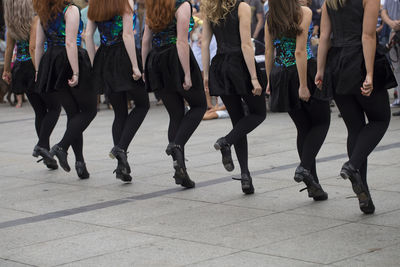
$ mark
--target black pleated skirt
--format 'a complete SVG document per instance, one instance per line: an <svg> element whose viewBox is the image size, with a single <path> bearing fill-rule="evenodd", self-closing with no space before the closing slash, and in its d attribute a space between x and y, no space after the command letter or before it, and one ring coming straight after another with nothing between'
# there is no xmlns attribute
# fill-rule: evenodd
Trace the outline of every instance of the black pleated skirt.
<svg viewBox="0 0 400 267"><path fill-rule="evenodd" d="M146 84L146 89L149 91L165 90L175 92L183 91L184 76L184 72L179 59L176 44L155 48L153 48L147 57L145 66ZM202 75L199 67L191 49L190 52L190 67L192 83L192 88L189 90L204 90Z"/></svg>
<svg viewBox="0 0 400 267"><path fill-rule="evenodd" d="M140 89L144 90L145 85L142 79L135 81L132 76L133 74L132 65L130 59L123 42L121 42L108 46L101 45L96 54L93 65L94 83L95 88L99 94L103 93L107 95L113 92L121 92ZM139 50L136 50L137 60L139 69L142 71L142 62Z"/></svg>
<svg viewBox="0 0 400 267"><path fill-rule="evenodd" d="M39 67L38 78L36 83L35 92L38 93L52 93L50 92L65 90L69 88L68 81L72 76L73 72L69 63L65 46L50 46L44 54L41 60ZM77 87L83 90L93 90L92 79L92 70L90 60L86 50L78 47L79 75L79 82Z"/></svg>
<svg viewBox="0 0 400 267"><path fill-rule="evenodd" d="M29 61L16 61L14 64L12 71L12 92L16 94L22 94L33 91L35 83L34 81L35 77L35 69L31 60L27 60Z"/></svg>

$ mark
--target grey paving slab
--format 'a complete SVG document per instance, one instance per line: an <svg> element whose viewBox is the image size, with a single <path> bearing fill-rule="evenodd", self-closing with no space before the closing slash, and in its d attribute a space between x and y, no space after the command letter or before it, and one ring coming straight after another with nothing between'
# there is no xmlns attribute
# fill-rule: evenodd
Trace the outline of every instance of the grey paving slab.
<svg viewBox="0 0 400 267"><path fill-rule="evenodd" d="M33 215L32 213L24 212L11 209L1 208L0 209L0 222L8 221L23 218L28 217Z"/></svg>
<svg viewBox="0 0 400 267"><path fill-rule="evenodd" d="M376 226L350 223L350 224L341 225L332 228L283 241L257 248L253 250L254 252L265 253L269 255L274 255L286 257L325 264L333 263L341 259L345 259L377 249L386 247L390 245L394 245L400 242L400 233L397 229L381 226Z"/></svg>
<svg viewBox="0 0 400 267"><path fill-rule="evenodd" d="M195 264L189 266L202 267L213 267L211 266L220 267L234 267L238 266L249 267L259 266L272 267L281 267L292 266L305 267L320 266L320 264L312 263L296 260L286 258L267 255L260 254L251 252L239 252L230 255L208 260Z"/></svg>
<svg viewBox="0 0 400 267"><path fill-rule="evenodd" d="M0 258L0 266L5 267L22 267L35 266L33 265L24 264L9 260L5 260Z"/></svg>
<svg viewBox="0 0 400 267"><path fill-rule="evenodd" d="M129 249L115 253L105 255L76 262L64 265L72 267L75 266L113 266L117 261L119 266L176 266L191 265L196 262L231 254L237 251L237 250L202 244L180 240L164 240L166 241L156 242Z"/></svg>

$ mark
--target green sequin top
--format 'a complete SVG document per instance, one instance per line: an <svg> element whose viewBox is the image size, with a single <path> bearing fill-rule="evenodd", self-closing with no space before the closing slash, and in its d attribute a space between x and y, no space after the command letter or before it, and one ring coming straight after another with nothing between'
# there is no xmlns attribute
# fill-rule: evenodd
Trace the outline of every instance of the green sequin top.
<svg viewBox="0 0 400 267"><path fill-rule="evenodd" d="M122 35L123 33L123 20L122 16L118 15L107 21L97 22L96 23L98 27L101 37L101 44L107 46L109 46L123 41ZM135 28L136 22L136 13L134 13L133 16L133 29Z"/></svg>
<svg viewBox="0 0 400 267"><path fill-rule="evenodd" d="M295 65L296 63L295 53L296 49L296 39L294 38L283 37L275 39L274 38L273 44L276 50L275 65L278 66L283 67L287 67ZM311 24L309 29L307 43L307 60L314 57L310 45L311 47L311 39L313 31L313 25Z"/></svg>
<svg viewBox="0 0 400 267"><path fill-rule="evenodd" d="M31 60L31 57L29 51L29 41L25 40L17 41L17 48L16 61L22 62L26 61Z"/></svg>
<svg viewBox="0 0 400 267"><path fill-rule="evenodd" d="M152 43L153 47L160 47L172 44L176 44L177 40L177 21L175 17L174 17L173 21L163 30L159 32L155 33L153 33L153 39ZM183 3L187 2L191 3L190 2L186 0L176 0L175 8L175 12ZM189 33L191 32L194 26L194 20L192 16L191 16L190 20L189 29Z"/></svg>

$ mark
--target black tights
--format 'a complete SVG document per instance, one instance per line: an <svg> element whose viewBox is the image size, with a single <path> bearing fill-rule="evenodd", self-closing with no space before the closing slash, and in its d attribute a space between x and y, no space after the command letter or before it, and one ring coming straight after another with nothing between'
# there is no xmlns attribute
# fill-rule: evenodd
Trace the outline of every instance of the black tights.
<svg viewBox="0 0 400 267"><path fill-rule="evenodd" d="M370 97L366 97L361 95L335 95L334 98L337 105L340 111L348 131L347 146L349 161L355 168L360 170L361 177L366 186L367 184L367 159L369 155L375 148L384 136L389 125L391 115L390 114L389 98L386 90L379 91L374 91ZM365 116L368 118L368 123L366 123Z"/></svg>
<svg viewBox="0 0 400 267"><path fill-rule="evenodd" d="M72 146L75 155L76 161L80 161L84 162L83 151L83 132L89 125L96 115L97 111L97 95L95 91L87 88L71 88L58 93L61 103L67 114L67 128L63 137L58 145L66 151Z"/></svg>
<svg viewBox="0 0 400 267"><path fill-rule="evenodd" d="M149 109L149 99L148 94L145 89L138 88L133 90L129 92L129 95L134 101L135 106L128 115L127 98L127 92L118 92L112 93L108 95L109 100L113 108L115 116L112 128L113 139L114 145L126 151L134 136L144 120Z"/></svg>
<svg viewBox="0 0 400 267"><path fill-rule="evenodd" d="M258 96L242 96L231 95L227 96L220 96L226 107L231 119L233 127L229 134L225 137L227 142L234 145L235 150L241 169L241 173L245 173L249 174L248 163L248 152L247 135L265 120L266 116L266 108L265 97L264 95ZM242 98L248 107L250 114L246 116L242 104Z"/></svg>
<svg viewBox="0 0 400 267"><path fill-rule="evenodd" d="M321 101L314 99L310 99L308 103L301 101L301 108L296 110L290 111L289 114L296 126L298 134L297 135L297 148L301 163L300 165L304 168L311 171L316 182L319 183L319 181L316 169L316 157L322 146L328 132L330 124L330 109L328 101Z"/></svg>
<svg viewBox="0 0 400 267"><path fill-rule="evenodd" d="M166 90L160 91L159 94L166 108L170 118L170 121L168 131L168 139L170 143L174 143L178 145L183 149L189 139L200 123L207 109L207 105L204 90L198 90L191 89L187 91L172 92ZM185 114L184 100L186 100L190 106L190 110Z"/></svg>
<svg viewBox="0 0 400 267"><path fill-rule="evenodd" d="M34 110L35 114L35 127L37 135L39 139L37 145L48 150L50 149L49 139L52 132L57 123L60 113L61 109L61 105L57 97L56 93L44 94L39 94L31 92L27 92L27 96Z"/></svg>

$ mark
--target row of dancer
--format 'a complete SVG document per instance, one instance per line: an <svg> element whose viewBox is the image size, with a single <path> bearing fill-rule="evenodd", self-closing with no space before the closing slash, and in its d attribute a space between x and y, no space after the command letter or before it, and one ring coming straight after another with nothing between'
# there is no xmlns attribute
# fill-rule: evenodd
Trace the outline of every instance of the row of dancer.
<svg viewBox="0 0 400 267"><path fill-rule="evenodd" d="M234 146L241 170L242 191L246 194L255 193L248 165L247 135L265 120L266 115L265 88L270 91L273 111L287 111L298 129L297 146L301 162L295 173L294 180L306 183L308 195L315 200L325 200L329 197L318 182L315 159L324 141L329 128L330 116L328 100L334 97L348 129L348 147L349 161L345 163L341 171L342 177L350 179L363 213L373 213L375 209L367 186L366 175L366 159L384 135L390 120L387 89L393 75L388 68L384 69L385 81L379 80L374 75L375 40L371 25L376 21L379 8L372 0L328 0L324 6L318 66L310 50L310 37L311 11L295 0L271 0L266 25L266 64L268 85L260 85L261 73L254 61L254 53L250 35L251 9L245 2L238 0L202 0L202 12L205 16L203 28L202 51L204 74L203 78L188 44L188 34L193 24L191 2L183 0L146 0L147 14L141 54L135 49L133 31L133 0L91 0L88 14L89 20L86 32L87 52L80 48L81 24L78 7L66 1L33 0L34 6L40 19L37 24L35 57L22 69L35 73L30 62L34 61L37 79L32 92L42 102L34 107L39 141L33 155L41 155L48 167L55 167L54 154L63 169L69 171L67 152L70 145L74 149L78 174L82 179L89 176L82 155L82 134L96 114L96 95L102 88L111 101L115 114L112 130L114 146L109 155L117 160L116 177L127 182L132 180L127 154L128 147L144 119L149 107L148 90L158 91L170 116L166 154L172 155L175 183L191 189L195 184L188 175L185 164L185 145L198 126L206 109L205 90L222 98L232 120L233 128L227 135L218 139L214 146L222 155L222 162L226 170L233 171L234 167L230 146ZM49 136L57 121L61 104L68 114L67 130L62 140L49 151ZM218 51L210 66L209 45L213 33L217 39ZM101 46L96 53L92 39L97 26L101 35ZM126 106L127 93L133 93L135 108L129 114ZM27 47L28 34L22 38L15 36L18 47ZM354 21L351 32L340 27L343 20ZM15 69L13 79L24 80L23 76ZM190 104L190 112L184 113L184 99ZM245 116L241 101L246 103L250 112ZM38 111L41 107L46 111L43 119ZM49 116L51 104L55 106L53 116ZM48 48L43 56L44 40ZM365 121L364 113L368 118L368 125Z"/></svg>

